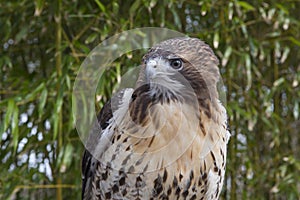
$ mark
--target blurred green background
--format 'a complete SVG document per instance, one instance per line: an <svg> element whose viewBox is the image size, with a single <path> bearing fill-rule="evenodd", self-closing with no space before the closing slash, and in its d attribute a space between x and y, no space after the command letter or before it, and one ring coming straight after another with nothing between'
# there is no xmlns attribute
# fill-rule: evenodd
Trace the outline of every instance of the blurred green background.
<svg viewBox="0 0 300 200"><path fill-rule="evenodd" d="M206 41L214 50L221 62L220 69L227 92L227 107L232 135L228 148L228 160L226 177L221 199L300 199L300 122L299 115L300 93L300 0L241 1L237 0L205 0L201 1L189 0L174 1L158 0L105 1L97 0L84 1L74 0L67 1L57 0L52 1L38 0L8 1L0 0L0 7L0 130L0 199L80 199L81 189L81 159L84 148L75 128L71 101L72 89L79 67L89 52L106 38L123 31L139 27L166 27ZM125 55L113 63L98 87L99 98L96 106L98 111L111 94L112 89L122 75L131 67L138 66L143 52L133 52Z"/></svg>

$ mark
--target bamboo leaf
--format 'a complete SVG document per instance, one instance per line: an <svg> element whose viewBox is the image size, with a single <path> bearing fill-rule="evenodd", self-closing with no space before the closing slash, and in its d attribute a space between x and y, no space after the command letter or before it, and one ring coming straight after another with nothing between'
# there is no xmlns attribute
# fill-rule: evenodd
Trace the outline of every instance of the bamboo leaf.
<svg viewBox="0 0 300 200"><path fill-rule="evenodd" d="M131 15L132 17L136 14L137 10L140 6L142 2L141 0L138 0L134 1L134 2L131 6L129 10L130 17Z"/></svg>
<svg viewBox="0 0 300 200"><path fill-rule="evenodd" d="M208 11L208 7L207 3L203 3L203 5L201 7L201 15L204 16L206 15Z"/></svg>
<svg viewBox="0 0 300 200"><path fill-rule="evenodd" d="M296 37L291 37L293 36L289 37L289 40L298 46L300 46L300 40L295 38Z"/></svg>
<svg viewBox="0 0 300 200"><path fill-rule="evenodd" d="M285 81L284 77L282 77L280 78L275 81L274 80L273 87L275 88L279 87L281 84L285 82Z"/></svg>
<svg viewBox="0 0 300 200"><path fill-rule="evenodd" d="M61 87L60 87L58 92L57 97L54 108L56 109L54 110L57 114L58 113L60 112L62 108L63 102L64 88L63 81L61 81L62 83Z"/></svg>
<svg viewBox="0 0 300 200"><path fill-rule="evenodd" d="M39 86L34 89L33 91L26 95L24 99L28 101L34 101L32 100L36 99L37 96L39 92L43 90L45 86L45 83L42 82Z"/></svg>
<svg viewBox="0 0 300 200"><path fill-rule="evenodd" d="M95 34L91 34L85 41L85 44L89 44L93 42L97 39L98 35L97 33L93 33Z"/></svg>
<svg viewBox="0 0 300 200"><path fill-rule="evenodd" d="M66 75L66 84L68 89L71 90L71 83L70 76L68 75Z"/></svg>
<svg viewBox="0 0 300 200"><path fill-rule="evenodd" d="M52 116L51 120L52 118L53 128L53 139L54 141L57 137L58 133L58 126L60 118L59 117L58 113L55 112L55 114L54 112Z"/></svg>
<svg viewBox="0 0 300 200"><path fill-rule="evenodd" d="M47 88L44 88L40 96L40 100L38 109L39 115L39 117L40 119L43 114L44 108L47 100L48 92Z"/></svg>
<svg viewBox="0 0 300 200"><path fill-rule="evenodd" d="M35 11L34 15L36 16L40 16L43 10L45 2L44 0L35 0Z"/></svg>
<svg viewBox="0 0 300 200"><path fill-rule="evenodd" d="M246 68L247 82L246 90L249 90L251 87L252 83L252 79L251 66L251 59L249 54L245 54L245 64Z"/></svg>
<svg viewBox="0 0 300 200"><path fill-rule="evenodd" d="M5 114L4 121L5 122L1 123L0 130L0 141L2 137L2 135L6 130L7 130L8 126L12 119L14 112L15 107L16 107L15 103L13 99L9 99L7 103L7 109Z"/></svg>
<svg viewBox="0 0 300 200"><path fill-rule="evenodd" d="M217 49L219 45L219 39L220 41L219 32L216 31L214 34L213 43L214 48L216 48Z"/></svg>
<svg viewBox="0 0 300 200"><path fill-rule="evenodd" d="M19 110L17 106L15 106L14 109L13 113L12 126L11 125L12 129L13 143L14 154L15 152L16 154L17 145L18 147L19 131Z"/></svg>
<svg viewBox="0 0 300 200"><path fill-rule="evenodd" d="M295 120L298 120L299 118L299 111L300 113L299 106L299 102L295 102L293 109L293 115Z"/></svg>
<svg viewBox="0 0 300 200"><path fill-rule="evenodd" d="M225 51L224 55L222 59L222 66L226 66L230 56L232 52L232 47L230 46L228 46Z"/></svg>
<svg viewBox="0 0 300 200"><path fill-rule="evenodd" d="M98 0L95 0L96 3L102 12L106 13L106 9L104 5Z"/></svg>
<svg viewBox="0 0 300 200"><path fill-rule="evenodd" d="M71 143L68 143L64 149L64 153L62 162L60 166L60 172L64 173L68 169L71 164L73 158L72 154L73 154L74 149Z"/></svg>
<svg viewBox="0 0 300 200"><path fill-rule="evenodd" d="M255 9L252 5L244 1L237 1L237 4L244 8L246 11L254 11Z"/></svg>
<svg viewBox="0 0 300 200"><path fill-rule="evenodd" d="M18 43L27 36L28 31L29 27L25 26L22 27L22 28L18 33L15 38L15 42Z"/></svg>
<svg viewBox="0 0 300 200"><path fill-rule="evenodd" d="M182 29L182 24L180 18L178 14L174 8L173 6L171 9L172 15L173 13L173 18L176 26L180 29Z"/></svg>

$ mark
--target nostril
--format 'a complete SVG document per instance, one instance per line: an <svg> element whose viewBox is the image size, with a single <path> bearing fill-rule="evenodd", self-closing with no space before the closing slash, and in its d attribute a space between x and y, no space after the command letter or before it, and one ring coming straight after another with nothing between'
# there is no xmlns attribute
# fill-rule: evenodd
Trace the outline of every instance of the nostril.
<svg viewBox="0 0 300 200"><path fill-rule="evenodd" d="M149 60L147 64L149 67L156 68L157 66L157 62L153 60Z"/></svg>

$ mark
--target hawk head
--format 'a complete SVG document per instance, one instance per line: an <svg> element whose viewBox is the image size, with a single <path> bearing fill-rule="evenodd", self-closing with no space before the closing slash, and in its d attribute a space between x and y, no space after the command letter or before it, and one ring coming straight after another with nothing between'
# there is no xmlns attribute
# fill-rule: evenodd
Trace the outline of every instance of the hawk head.
<svg viewBox="0 0 300 200"><path fill-rule="evenodd" d="M164 41L152 47L143 58L143 63L137 84L137 88L147 84L156 96L160 93L162 98L169 100L168 98L175 99L182 97L186 91L191 90L187 88L192 88L194 93L200 98L202 99L218 97L216 86L220 76L218 66L219 62L217 58L210 47L202 41L195 38L182 37L178 38L175 38Z"/></svg>
<svg viewBox="0 0 300 200"><path fill-rule="evenodd" d="M204 111L208 117L211 117L210 106L216 105L218 100L217 83L220 77L218 66L219 62L217 58L210 47L202 41L195 38L181 37L167 40L157 44L154 46L144 55L142 67L133 97L138 96L142 97L142 102L150 104L148 103L179 101L191 104L193 103L203 111Z"/></svg>

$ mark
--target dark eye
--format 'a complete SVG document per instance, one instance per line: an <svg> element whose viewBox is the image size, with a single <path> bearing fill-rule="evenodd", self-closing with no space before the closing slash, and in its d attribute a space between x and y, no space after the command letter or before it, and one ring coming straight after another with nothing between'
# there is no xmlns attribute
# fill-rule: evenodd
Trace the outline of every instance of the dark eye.
<svg viewBox="0 0 300 200"><path fill-rule="evenodd" d="M170 59L170 64L172 68L179 70L182 68L182 60L180 59L172 59L171 61Z"/></svg>

